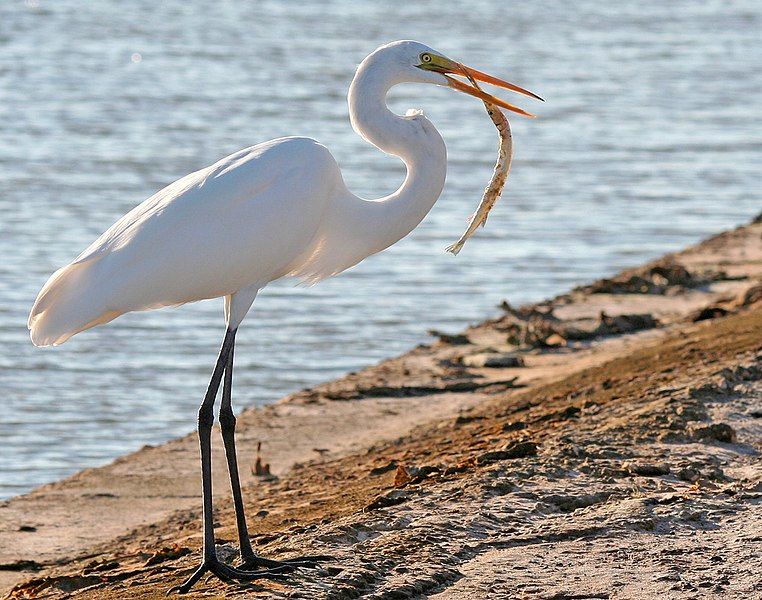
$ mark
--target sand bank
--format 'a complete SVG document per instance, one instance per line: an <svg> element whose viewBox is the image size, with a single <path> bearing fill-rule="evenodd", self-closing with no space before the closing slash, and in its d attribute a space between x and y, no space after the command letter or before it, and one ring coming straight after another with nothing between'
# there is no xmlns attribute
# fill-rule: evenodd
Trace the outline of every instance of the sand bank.
<svg viewBox="0 0 762 600"><path fill-rule="evenodd" d="M282 581L240 588L211 580L198 586L197 593L224 597L389 598L429 596L447 598L536 597L540 598L695 597L699 594L746 598L762 593L757 556L762 545L762 441L762 223L757 222L712 238L695 247L528 308L503 307L503 315L357 373L293 395L263 409L245 411L239 419L239 443L251 528L262 553L275 557L317 552L337 557L323 572L299 572ZM56 597L75 591L82 598L157 598L193 569L200 545L196 436L191 436L141 451L0 504L0 591L15 597ZM216 448L219 541L232 553L235 534L221 450ZM276 478L257 478L251 472L258 441Z"/></svg>

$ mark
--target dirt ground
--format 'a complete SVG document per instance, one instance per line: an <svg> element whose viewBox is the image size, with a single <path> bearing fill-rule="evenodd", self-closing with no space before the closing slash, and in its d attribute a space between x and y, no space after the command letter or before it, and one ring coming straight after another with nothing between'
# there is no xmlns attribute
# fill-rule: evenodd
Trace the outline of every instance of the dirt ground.
<svg viewBox="0 0 762 600"><path fill-rule="evenodd" d="M253 462L259 440L276 476L258 477L245 471L245 497L253 539L260 553L273 559L315 553L333 556L318 569L300 569L277 580L243 585L203 579L187 597L306 598L545 598L762 598L762 254L762 223L754 222L687 250L528 308L503 307L503 315L455 335L436 332L437 342L346 377L294 395L267 409L246 411L239 420L244 466ZM190 574L198 562L201 537L194 436L124 458L0 505L0 580L10 598L159 598ZM236 561L235 521L218 452L216 531L220 556Z"/></svg>

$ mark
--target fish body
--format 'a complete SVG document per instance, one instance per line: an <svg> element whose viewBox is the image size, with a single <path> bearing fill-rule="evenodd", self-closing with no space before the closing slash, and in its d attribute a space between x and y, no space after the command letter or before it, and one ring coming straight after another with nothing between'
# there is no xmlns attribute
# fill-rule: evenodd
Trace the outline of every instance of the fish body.
<svg viewBox="0 0 762 600"><path fill-rule="evenodd" d="M485 101L484 103L488 114L498 130L500 142L498 156L490 183L485 189L481 200L476 211L471 218L468 226L457 242L447 247L446 251L457 255L467 241L479 227L485 224L489 213L501 194L510 170L513 154L513 144L511 131L509 123L502 111L496 106ZM478 83L470 77L472 83L478 88Z"/></svg>

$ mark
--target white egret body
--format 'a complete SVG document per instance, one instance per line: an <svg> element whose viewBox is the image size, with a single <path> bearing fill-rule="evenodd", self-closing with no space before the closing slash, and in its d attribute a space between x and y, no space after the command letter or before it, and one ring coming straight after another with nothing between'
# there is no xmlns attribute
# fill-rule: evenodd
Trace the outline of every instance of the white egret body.
<svg viewBox="0 0 762 600"><path fill-rule="evenodd" d="M534 95L511 84L458 64L419 42L405 41L382 46L360 64L348 94L350 118L356 132L380 149L405 161L407 176L397 191L378 200L364 200L347 190L337 164L326 147L311 139L294 137L276 139L240 151L172 183L122 217L75 260L52 275L39 294L28 319L32 342L37 346L58 345L79 332L112 320L123 313L178 305L207 298L224 297L227 333L199 416L204 504L204 563L178 591L186 591L208 570L225 579L252 579L277 576L297 566L310 566L320 557L284 562L269 561L256 556L248 539L238 479L233 433L235 420L230 405L234 336L260 289L277 279L291 275L313 283L338 273L395 243L415 228L432 208L443 188L446 172L446 147L435 127L418 111L401 117L387 109L385 98L392 85L409 82L449 86L523 114L529 114L448 75L465 75L522 93ZM224 375L225 380L220 418L235 502L244 570L221 564L216 557L211 517L211 459L209 449L214 400Z"/></svg>
<svg viewBox="0 0 762 600"><path fill-rule="evenodd" d="M311 139L291 137L273 140L237 152L212 165L174 182L125 215L69 265L55 273L41 291L29 318L32 341L39 346L60 344L78 332L113 319L121 314L225 296L227 327L237 328L260 288L283 276L294 275L313 283L344 270L401 239L421 222L442 192L446 171L446 145L434 126L420 112L400 118L386 107L386 92L401 80L397 61L409 57L411 42L381 48L362 62L349 91L351 124L360 135L386 152L401 158L407 166L407 177L397 192L378 200L366 200L353 195L345 186L339 167L326 147ZM447 81L439 74L415 68L419 82L441 83ZM427 48L419 47L412 57L416 58Z"/></svg>

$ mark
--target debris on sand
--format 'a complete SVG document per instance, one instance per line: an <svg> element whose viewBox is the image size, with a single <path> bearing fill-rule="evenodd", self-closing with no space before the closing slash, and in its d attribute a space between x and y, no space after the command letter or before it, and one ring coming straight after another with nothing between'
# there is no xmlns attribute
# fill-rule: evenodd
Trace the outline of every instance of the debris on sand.
<svg viewBox="0 0 762 600"><path fill-rule="evenodd" d="M369 471L369 475L374 476L378 476L394 470L398 468L398 464L396 460L392 460L387 463L380 466L374 467Z"/></svg>
<svg viewBox="0 0 762 600"><path fill-rule="evenodd" d="M466 335L462 334L450 334L435 330L428 330L428 334L439 339L440 342L444 344L457 345L465 345L470 344L470 341Z"/></svg>
<svg viewBox="0 0 762 600"><path fill-rule="evenodd" d="M762 284L758 284L745 289L736 298L729 300L725 299L692 312L686 316L686 320L690 322L696 322L723 317L736 312L740 309L744 309L762 301Z"/></svg>
<svg viewBox="0 0 762 600"><path fill-rule="evenodd" d="M576 288L574 291L593 294L665 294L678 293L686 289L695 288L714 282L731 279L724 271L714 271L710 270L700 274L692 272L673 259L667 258L645 267L627 271L616 277L608 279L602 279L589 285Z"/></svg>
<svg viewBox="0 0 762 600"><path fill-rule="evenodd" d="M479 353L462 357L461 362L464 366L474 368L517 368L525 366L523 358L514 354L506 353Z"/></svg>
<svg viewBox="0 0 762 600"><path fill-rule="evenodd" d="M647 477L657 477L669 474L671 470L669 464L665 463L633 462L635 463L625 463L623 466L624 471L629 474Z"/></svg>
<svg viewBox="0 0 762 600"><path fill-rule="evenodd" d="M617 335L655 328L659 326L659 321L650 314L646 313L638 314L625 314L614 316L610 316L602 311L599 316L599 321L598 326L592 331L593 337L600 337L610 335Z"/></svg>
<svg viewBox="0 0 762 600"><path fill-rule="evenodd" d="M723 423L716 423L711 425L698 427L693 430L694 437L701 440L712 440L724 443L735 443L737 439L736 432L730 425Z"/></svg>
<svg viewBox="0 0 762 600"><path fill-rule="evenodd" d="M366 511L376 510L382 508L392 507L407 501L411 497L410 493L404 490L393 489L374 498L365 508Z"/></svg>
<svg viewBox="0 0 762 600"><path fill-rule="evenodd" d="M191 549L187 547L178 544L174 544L171 546L165 547L155 552L145 561L144 565L145 567L156 565L171 560L176 559L191 553ZM98 570L103 570L102 568Z"/></svg>
<svg viewBox="0 0 762 600"><path fill-rule="evenodd" d="M654 316L648 313L624 314L611 316L601 310L594 327L587 329L578 327L558 319L551 309L544 311L527 311L513 310L506 302L502 307L508 313L496 323L496 328L508 333L507 342L519 347L538 348L555 348L565 346L571 341L591 340L607 336L624 334L657 327L661 324Z"/></svg>
<svg viewBox="0 0 762 600"><path fill-rule="evenodd" d="M689 314L686 319L691 322L697 322L719 318L728 315L730 311L727 309L717 305L713 305L696 310Z"/></svg>
<svg viewBox="0 0 762 600"><path fill-rule="evenodd" d="M270 463L263 463L261 456L261 442L257 442L257 447L255 464L252 470L252 474L258 477L272 477L270 470Z"/></svg>
<svg viewBox="0 0 762 600"><path fill-rule="evenodd" d="M493 451L489 451L481 454L477 457L477 463L481 465L497 461L517 459L536 455L538 447L536 443L531 441L522 441L508 444L502 449Z"/></svg>
<svg viewBox="0 0 762 600"><path fill-rule="evenodd" d="M398 465L397 468L393 484L395 488L401 488L405 486L413 480L411 476L403 465Z"/></svg>
<svg viewBox="0 0 762 600"><path fill-rule="evenodd" d="M749 288L742 293L736 304L737 307L747 307L762 301L762 284L756 285Z"/></svg>

